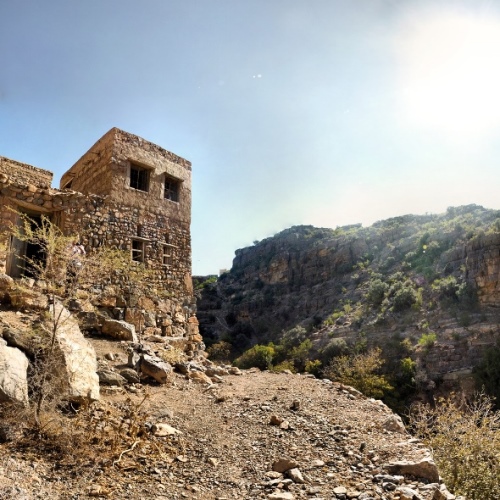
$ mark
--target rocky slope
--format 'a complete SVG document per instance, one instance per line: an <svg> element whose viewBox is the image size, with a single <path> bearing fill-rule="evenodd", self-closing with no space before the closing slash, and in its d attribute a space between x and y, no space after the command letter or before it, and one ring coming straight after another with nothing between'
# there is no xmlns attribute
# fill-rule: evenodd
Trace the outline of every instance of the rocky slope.
<svg viewBox="0 0 500 500"><path fill-rule="evenodd" d="M417 361L422 372L432 383L469 377L471 369L482 359L485 347L494 345L500 337L500 212L474 205L449 209L445 214L418 216L409 215L381 221L367 228L356 225L333 229L321 229L310 226L293 227L237 252L231 270L220 277L215 284L199 285L198 315L201 332L208 344L222 339L230 342L237 353L256 343L280 340L283 331L300 324L307 329L314 344L312 355L320 355L332 340L345 340L351 347L360 341L383 347L388 357L406 354L390 352L392 347L406 339L411 345L411 357ZM423 348L418 341L428 334L436 336L437 342Z"/></svg>
<svg viewBox="0 0 500 500"><path fill-rule="evenodd" d="M198 384L180 374L174 374L168 386L131 384L125 386L104 388L94 413L96 419L114 418L125 404L140 406L148 434L141 437L137 450L145 441L163 453L134 453L133 446L118 447L112 456L90 447L83 458L75 451L73 455L62 457L24 446L15 441L0 443L0 498L13 500L45 498L72 499L91 497L121 499L282 499L398 499L402 500L454 498L443 489L428 450L405 432L399 419L381 402L365 398L351 388L301 375L276 374L252 370L221 377L217 384ZM114 353L114 364L124 363L126 356L120 343L101 340L93 341L99 356Z"/></svg>

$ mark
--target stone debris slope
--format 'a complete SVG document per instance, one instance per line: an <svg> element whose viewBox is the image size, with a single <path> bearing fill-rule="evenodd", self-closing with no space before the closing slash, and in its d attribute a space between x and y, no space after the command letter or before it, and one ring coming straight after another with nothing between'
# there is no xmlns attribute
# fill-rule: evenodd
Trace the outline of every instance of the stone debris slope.
<svg viewBox="0 0 500 500"><path fill-rule="evenodd" d="M440 484L438 474L427 449L405 432L400 420L382 403L364 397L352 388L302 375L269 373L253 370L222 376L215 375L216 369L212 366L212 383L196 383L196 378L173 373L168 385L154 385L147 388L140 384L102 388L101 408L113 408L127 400L139 405L146 391L150 394L142 406L148 420L146 426L158 441L170 443L171 452L152 461L145 456L135 461L128 460L125 452L116 463L79 469L70 463L57 462L24 452L8 443L0 444L0 499L62 498L170 499L357 499L443 500L455 498ZM89 457L98 465L100 457Z"/></svg>

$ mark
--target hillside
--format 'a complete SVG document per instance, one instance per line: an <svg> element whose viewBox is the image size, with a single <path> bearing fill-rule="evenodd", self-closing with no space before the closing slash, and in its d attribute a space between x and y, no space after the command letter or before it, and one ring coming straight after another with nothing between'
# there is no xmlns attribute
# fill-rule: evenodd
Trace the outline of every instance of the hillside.
<svg viewBox="0 0 500 500"><path fill-rule="evenodd" d="M303 327L307 333L299 340L310 339L309 359L319 359L325 366L340 346L352 350L361 346L381 346L390 371L405 357L411 357L416 364L423 389L460 382L464 388L472 389L471 372L483 359L486 348L494 345L500 337L500 212L475 205L449 208L445 214L419 216L407 215L378 222L367 228L357 225L328 229L309 226L295 226L246 248L237 250L232 268L214 283L197 281L199 295L198 314L201 332L208 346L221 340L230 343L233 358L257 343L280 342L285 332L297 326Z"/></svg>

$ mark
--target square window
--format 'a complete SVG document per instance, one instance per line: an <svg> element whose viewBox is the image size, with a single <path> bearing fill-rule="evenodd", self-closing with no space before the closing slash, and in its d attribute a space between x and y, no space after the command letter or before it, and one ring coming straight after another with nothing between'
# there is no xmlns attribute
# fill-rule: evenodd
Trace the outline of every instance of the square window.
<svg viewBox="0 0 500 500"><path fill-rule="evenodd" d="M165 177L164 186L164 199L167 199L171 201L178 202L179 200L180 182L176 179L169 177Z"/></svg>
<svg viewBox="0 0 500 500"><path fill-rule="evenodd" d="M138 262L143 262L144 260L144 242L140 240L137 240L133 239L132 241L131 254L132 260Z"/></svg>
<svg viewBox="0 0 500 500"><path fill-rule="evenodd" d="M147 192L149 189L149 170L140 166L131 163L130 170L130 187L139 190Z"/></svg>

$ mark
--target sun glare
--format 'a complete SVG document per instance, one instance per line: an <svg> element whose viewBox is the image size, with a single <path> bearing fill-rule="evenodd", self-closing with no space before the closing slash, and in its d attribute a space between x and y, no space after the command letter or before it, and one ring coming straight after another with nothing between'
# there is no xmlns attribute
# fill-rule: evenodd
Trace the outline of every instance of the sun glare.
<svg viewBox="0 0 500 500"><path fill-rule="evenodd" d="M478 138L489 134L500 125L500 18L468 16L462 13L445 14L441 12L430 15L417 25L406 25L402 35L398 41L398 51L401 61L400 97L402 110L406 119L414 125L454 137L462 137Z"/></svg>

